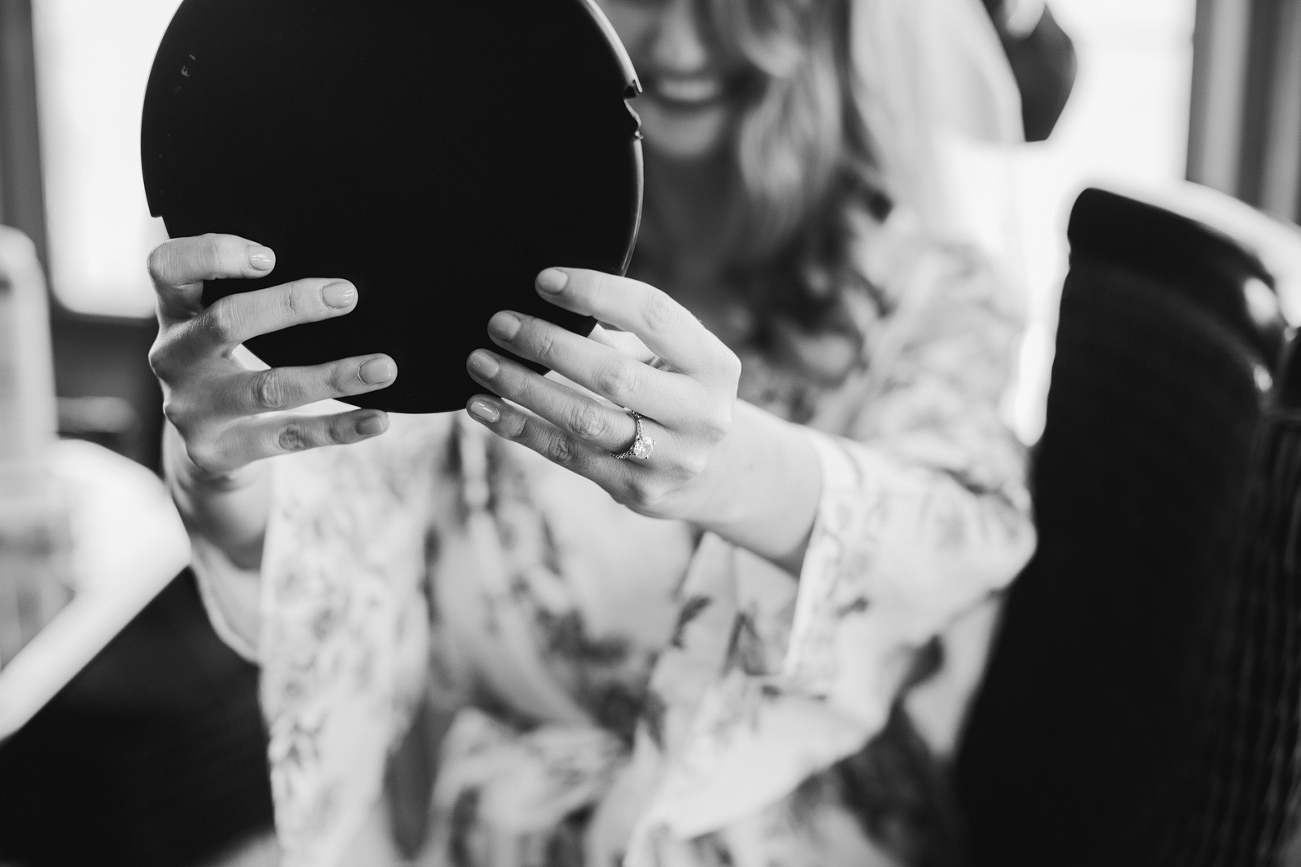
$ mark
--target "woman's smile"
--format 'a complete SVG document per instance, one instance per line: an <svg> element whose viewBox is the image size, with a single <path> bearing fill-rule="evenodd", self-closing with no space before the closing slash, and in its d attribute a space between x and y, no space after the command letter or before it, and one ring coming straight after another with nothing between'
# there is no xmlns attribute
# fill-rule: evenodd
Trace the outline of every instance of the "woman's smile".
<svg viewBox="0 0 1301 867"><path fill-rule="evenodd" d="M697 0L659 0L655 2L636 2L632 0L602 0L602 7L626 47L643 84L644 93L635 107L642 120L647 147L659 157L680 161L694 161L711 156L723 147L739 106L737 96L741 89L735 86L743 69L730 67L724 59L716 37L705 24Z"/></svg>
<svg viewBox="0 0 1301 867"><path fill-rule="evenodd" d="M652 73L643 81L645 95L672 110L690 111L713 106L726 98L729 88L721 76L707 73L694 74Z"/></svg>

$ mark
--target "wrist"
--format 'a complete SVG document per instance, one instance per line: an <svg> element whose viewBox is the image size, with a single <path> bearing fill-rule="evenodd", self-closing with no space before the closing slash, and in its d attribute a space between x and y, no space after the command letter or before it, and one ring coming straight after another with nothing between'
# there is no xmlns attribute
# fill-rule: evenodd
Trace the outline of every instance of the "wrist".
<svg viewBox="0 0 1301 867"><path fill-rule="evenodd" d="M744 402L737 402L733 430L719 459L716 476L698 518L693 523L777 564L797 575L815 518L822 488L821 467L815 448L801 428Z"/></svg>
<svg viewBox="0 0 1301 867"><path fill-rule="evenodd" d="M164 474L178 511L191 534L201 536L211 542L237 566L244 569L255 569L260 565L263 540L269 514L270 486L270 468L261 461L228 473L206 473L190 459L179 432L169 423L164 430L163 456Z"/></svg>

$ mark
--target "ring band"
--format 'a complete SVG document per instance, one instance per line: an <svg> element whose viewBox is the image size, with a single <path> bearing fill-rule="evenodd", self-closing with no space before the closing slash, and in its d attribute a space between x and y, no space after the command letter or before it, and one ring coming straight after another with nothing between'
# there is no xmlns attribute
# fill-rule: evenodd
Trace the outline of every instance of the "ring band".
<svg viewBox="0 0 1301 867"><path fill-rule="evenodd" d="M636 423L636 435L634 440L627 450L621 453L611 453L611 457L617 460L625 460L631 458L635 458L639 460L648 460L653 452L656 440L646 435L641 415L633 410L626 410Z"/></svg>

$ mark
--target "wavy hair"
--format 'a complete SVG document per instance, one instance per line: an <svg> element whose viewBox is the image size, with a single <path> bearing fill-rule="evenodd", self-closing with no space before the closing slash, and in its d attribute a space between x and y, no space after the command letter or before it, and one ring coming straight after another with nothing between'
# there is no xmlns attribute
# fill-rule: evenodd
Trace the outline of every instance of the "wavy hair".
<svg viewBox="0 0 1301 867"><path fill-rule="evenodd" d="M739 229L726 256L728 278L748 301L760 329L777 317L792 319L808 330L849 330L842 303L846 293L861 287L881 306L882 300L854 259L865 226L878 222L889 212L892 201L872 134L860 108L850 44L850 0L700 0L705 21L723 50L745 61L751 83L731 141L731 163L739 196Z"/></svg>

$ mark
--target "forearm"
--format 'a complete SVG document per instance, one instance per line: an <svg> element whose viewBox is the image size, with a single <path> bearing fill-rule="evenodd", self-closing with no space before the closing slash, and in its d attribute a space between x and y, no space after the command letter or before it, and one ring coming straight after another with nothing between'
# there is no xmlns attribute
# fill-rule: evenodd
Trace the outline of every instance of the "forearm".
<svg viewBox="0 0 1301 867"><path fill-rule="evenodd" d="M817 452L802 429L749 404L738 401L734 415L734 427L726 449L714 495L694 523L798 575L817 512L823 481Z"/></svg>
<svg viewBox="0 0 1301 867"><path fill-rule="evenodd" d="M179 512L190 531L208 540L236 566L246 570L256 570L260 564L269 511L270 483L268 468L265 464L252 464L235 473L219 477L207 476L197 469L188 457L179 432L169 423L164 427L163 462L166 477Z"/></svg>

